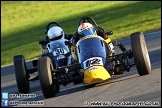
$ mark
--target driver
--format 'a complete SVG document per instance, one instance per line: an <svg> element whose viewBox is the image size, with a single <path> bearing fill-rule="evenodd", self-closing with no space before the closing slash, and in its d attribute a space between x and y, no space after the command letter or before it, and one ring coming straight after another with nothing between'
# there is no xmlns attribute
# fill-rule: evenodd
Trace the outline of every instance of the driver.
<svg viewBox="0 0 162 108"><path fill-rule="evenodd" d="M43 52L44 54L44 50L45 52L47 48L47 44L53 41L60 40L61 39L65 39L70 40L72 38L73 34L65 34L63 30L60 26L55 26L51 27L47 32L47 35L45 39L39 42L40 43L42 48L44 49Z"/></svg>
<svg viewBox="0 0 162 108"><path fill-rule="evenodd" d="M78 32L81 38L82 37L90 35L96 35L96 31L92 24L88 23L82 23L78 28Z"/></svg>
<svg viewBox="0 0 162 108"><path fill-rule="evenodd" d="M49 41L59 40L60 39L64 39L65 35L64 37L64 32L62 28L58 26L54 26L52 27L48 30L47 34Z"/></svg>
<svg viewBox="0 0 162 108"><path fill-rule="evenodd" d="M62 28L58 26L54 26L52 27L48 30L47 34L49 41L52 41L60 39L65 39L70 40L72 38L73 34L64 34L64 32Z"/></svg>
<svg viewBox="0 0 162 108"><path fill-rule="evenodd" d="M70 40L73 36L73 34L65 34L63 30L60 26L55 26L51 27L47 32L44 33L47 34L46 38L39 43L43 46L44 46L48 44L49 42L61 39L65 39Z"/></svg>
<svg viewBox="0 0 162 108"><path fill-rule="evenodd" d="M105 40L109 38L107 38L108 36L101 27L100 28L99 26L97 31L94 26L90 23L81 23L79 27L78 28L78 35L76 35L75 40L74 44L75 43L76 44L78 40L82 38L83 37L90 35L99 36L105 39ZM109 43L108 44L108 45L113 55L115 53L113 44L111 42Z"/></svg>

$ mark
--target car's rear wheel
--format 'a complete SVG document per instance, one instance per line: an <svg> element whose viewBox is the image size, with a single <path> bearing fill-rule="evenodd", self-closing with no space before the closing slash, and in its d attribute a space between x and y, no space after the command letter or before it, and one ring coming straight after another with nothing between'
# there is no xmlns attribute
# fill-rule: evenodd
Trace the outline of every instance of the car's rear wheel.
<svg viewBox="0 0 162 108"><path fill-rule="evenodd" d="M131 43L133 54L134 59L136 66L138 72L140 76L149 74L151 71L151 65L149 56L145 40L144 35L142 32L137 32L133 33L130 35Z"/></svg>
<svg viewBox="0 0 162 108"><path fill-rule="evenodd" d="M18 55L13 57L13 62L15 71L15 75L18 89L20 93L28 93L30 88L29 83L28 73L26 72L26 68L25 59L23 55Z"/></svg>
<svg viewBox="0 0 162 108"><path fill-rule="evenodd" d="M55 69L54 68L52 62L50 58L45 56L46 57L43 57L39 58L38 63L38 71L40 83L42 90L42 92L45 97L46 98L50 98L55 96L57 91L57 88L56 84L53 83L51 70Z"/></svg>

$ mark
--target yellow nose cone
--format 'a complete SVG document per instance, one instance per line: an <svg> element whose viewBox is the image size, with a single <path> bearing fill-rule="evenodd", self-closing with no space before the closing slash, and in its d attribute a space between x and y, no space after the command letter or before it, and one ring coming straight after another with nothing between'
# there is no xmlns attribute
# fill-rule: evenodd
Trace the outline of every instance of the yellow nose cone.
<svg viewBox="0 0 162 108"><path fill-rule="evenodd" d="M94 67L89 67L89 68L85 70L84 75L84 81L83 79L84 83L84 84L88 84L101 81L106 80L110 78L111 78L111 77L107 70L102 66L92 66Z"/></svg>

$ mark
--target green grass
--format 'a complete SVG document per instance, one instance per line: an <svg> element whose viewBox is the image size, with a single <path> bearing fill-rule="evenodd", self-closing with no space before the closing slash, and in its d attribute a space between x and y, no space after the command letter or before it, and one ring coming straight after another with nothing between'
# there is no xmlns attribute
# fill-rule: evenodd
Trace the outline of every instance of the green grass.
<svg viewBox="0 0 162 108"><path fill-rule="evenodd" d="M78 23L80 18L84 16L89 16L93 18L99 26L103 27L107 31L111 30L115 33L111 37L112 41L113 40L129 36L132 32L140 31L145 32L161 28L161 1L151 1L149 2L137 1L107 1L52 1L2 1L1 4L1 65L11 64L14 55L23 54L26 60L38 57L41 53L41 48L38 43L38 41L44 39L46 35L42 34L47 30L45 28L48 23L52 21L59 22L66 34L73 33L77 30Z"/></svg>

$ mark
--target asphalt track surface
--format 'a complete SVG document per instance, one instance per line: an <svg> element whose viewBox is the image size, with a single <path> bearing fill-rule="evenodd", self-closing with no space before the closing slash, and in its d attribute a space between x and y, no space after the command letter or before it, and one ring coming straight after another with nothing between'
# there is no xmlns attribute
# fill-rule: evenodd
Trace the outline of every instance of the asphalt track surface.
<svg viewBox="0 0 162 108"><path fill-rule="evenodd" d="M30 82L30 92L27 94L35 94L36 96L35 98L27 97L29 98L24 97L20 98L13 98L9 97L8 101L11 102L11 101L28 102L40 102L44 104L42 105L32 105L28 104L27 106L25 105L8 105L15 107L19 106L26 107L38 107L36 106L43 107L91 107L96 105L101 106L109 107L110 106L116 106L116 107L124 105L127 106L129 105L134 106L156 106L161 106L161 31L154 31L156 32L152 32L144 34L149 54L151 63L152 70L150 74L143 76L139 76L135 66L133 66L130 70L130 72L124 72L124 74L120 75L114 76L114 78L109 81L102 83L99 84L95 86L91 86L80 84L75 85L71 83L66 86L61 86L60 92L56 94L56 96L52 98L46 99L45 98L42 93L40 85L39 80L38 80L34 82ZM19 95L18 88L17 88L13 65L8 65L10 66L2 66L1 69L1 92L8 92L11 97L10 93L11 94L14 94ZM130 49L131 48L130 43L130 37L118 40L117 41L122 43L126 48L126 49ZM31 62L30 61L26 63L27 66L31 66Z"/></svg>

